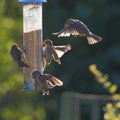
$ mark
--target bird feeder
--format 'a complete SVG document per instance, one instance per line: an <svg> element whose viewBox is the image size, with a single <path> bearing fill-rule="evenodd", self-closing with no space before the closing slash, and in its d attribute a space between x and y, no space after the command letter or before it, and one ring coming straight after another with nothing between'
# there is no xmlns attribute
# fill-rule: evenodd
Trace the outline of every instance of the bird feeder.
<svg viewBox="0 0 120 120"><path fill-rule="evenodd" d="M35 71L40 71L40 73L43 73L42 62L42 3L47 1L45 0L19 0L20 3L23 3L23 45L25 56L24 60L25 62L29 67L27 67L23 68L24 84L23 90L26 91L34 91L35 89L33 84L32 73Z"/></svg>

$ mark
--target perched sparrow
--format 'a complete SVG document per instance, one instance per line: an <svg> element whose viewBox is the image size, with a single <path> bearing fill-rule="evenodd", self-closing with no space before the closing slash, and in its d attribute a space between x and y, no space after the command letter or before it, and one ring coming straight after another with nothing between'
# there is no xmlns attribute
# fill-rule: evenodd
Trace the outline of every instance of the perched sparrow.
<svg viewBox="0 0 120 120"><path fill-rule="evenodd" d="M43 92L43 95L47 94L48 96L49 94L49 90L47 82L39 71L34 71L32 74L32 78L34 79L34 83L35 89Z"/></svg>
<svg viewBox="0 0 120 120"><path fill-rule="evenodd" d="M63 29L60 31L56 33L53 33L53 35L57 35L59 37L69 37L70 35L84 37L82 36L86 36L88 40L88 41L89 44L93 44L97 43L103 39L101 37L96 35L91 32L90 31L86 25L82 22L80 20L74 19L69 19L65 21L65 25Z"/></svg>
<svg viewBox="0 0 120 120"><path fill-rule="evenodd" d="M18 65L22 68L25 67L29 67L27 64L26 65L22 59L22 54L23 54L21 50L18 46L19 45L12 45L10 52L11 55L14 60L17 61Z"/></svg>
<svg viewBox="0 0 120 120"><path fill-rule="evenodd" d="M45 95L45 94L49 95L49 89L51 89L55 87L56 86L62 86L63 84L64 83L57 78L56 77L49 74L44 74L42 75L39 71L35 71L32 73L32 77L35 81L34 85L36 90L42 91L43 95Z"/></svg>
<svg viewBox="0 0 120 120"><path fill-rule="evenodd" d="M59 64L61 64L61 60L60 59L63 55L65 53L71 49L71 46L69 45L57 46L53 46L53 42L51 40L47 39L48 40L44 40L43 43L43 65L44 67L42 68L45 68L47 64L48 66L52 60L52 59L58 63Z"/></svg>

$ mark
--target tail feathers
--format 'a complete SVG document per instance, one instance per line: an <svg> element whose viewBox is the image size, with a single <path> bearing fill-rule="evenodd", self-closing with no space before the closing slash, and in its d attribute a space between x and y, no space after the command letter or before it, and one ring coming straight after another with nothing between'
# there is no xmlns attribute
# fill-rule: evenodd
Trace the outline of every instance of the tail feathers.
<svg viewBox="0 0 120 120"><path fill-rule="evenodd" d="M92 33L90 33L88 37L87 35L88 43L91 44L95 44L102 40L102 38L101 37L96 35Z"/></svg>
<svg viewBox="0 0 120 120"><path fill-rule="evenodd" d="M21 68L26 67L30 67L21 60L18 60L18 64Z"/></svg>

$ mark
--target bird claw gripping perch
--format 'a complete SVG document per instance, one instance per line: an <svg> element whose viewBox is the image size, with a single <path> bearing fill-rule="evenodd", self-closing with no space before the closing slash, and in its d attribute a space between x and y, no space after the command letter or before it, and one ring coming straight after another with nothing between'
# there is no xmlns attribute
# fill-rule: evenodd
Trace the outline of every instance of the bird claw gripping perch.
<svg viewBox="0 0 120 120"><path fill-rule="evenodd" d="M26 54L28 50L28 49L24 44L23 46L23 52Z"/></svg>

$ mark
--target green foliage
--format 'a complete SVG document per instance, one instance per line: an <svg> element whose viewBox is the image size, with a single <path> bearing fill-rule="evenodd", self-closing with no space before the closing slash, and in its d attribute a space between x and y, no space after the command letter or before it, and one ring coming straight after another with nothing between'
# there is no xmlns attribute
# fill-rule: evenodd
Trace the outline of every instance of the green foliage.
<svg viewBox="0 0 120 120"><path fill-rule="evenodd" d="M15 119L22 120L34 120L32 119L43 120L45 117L45 112L43 108L35 108L35 110L32 108L30 104L26 103L24 104L20 104L22 105L18 107L16 111L16 108L14 108L8 107L3 109L2 112L2 117L6 120L17 120Z"/></svg>
<svg viewBox="0 0 120 120"><path fill-rule="evenodd" d="M117 103L113 105L114 104L110 103L106 104L105 109L106 113L105 111L104 119L107 120L119 120L120 118L120 102L117 102Z"/></svg>
<svg viewBox="0 0 120 120"><path fill-rule="evenodd" d="M115 103L107 103L105 107L104 108L105 112L104 116L104 120L119 120L120 118L120 94L116 94L116 92L118 88L118 86L109 81L108 77L109 76L105 74L104 76L98 69L97 69L95 64L89 66L89 70L94 74L95 78L96 79L98 83L102 84L104 88L106 88L111 95L112 93L113 101L114 99Z"/></svg>
<svg viewBox="0 0 120 120"><path fill-rule="evenodd" d="M112 82L109 81L108 76L107 74L104 75L97 69L95 64L93 64L89 66L89 70L93 73L97 81L97 82L101 83L104 87L105 88L109 91L110 94L115 94L118 88L118 86L117 85L112 83Z"/></svg>

